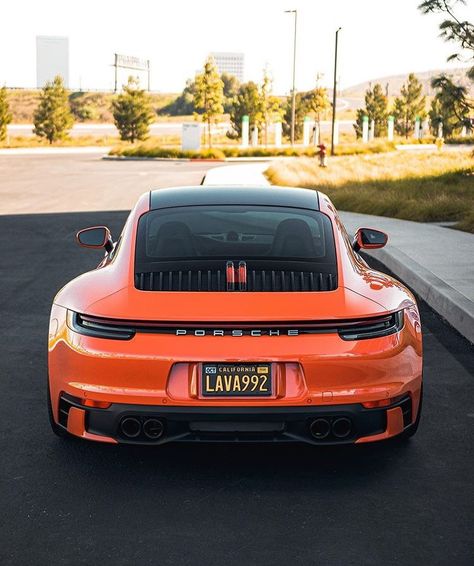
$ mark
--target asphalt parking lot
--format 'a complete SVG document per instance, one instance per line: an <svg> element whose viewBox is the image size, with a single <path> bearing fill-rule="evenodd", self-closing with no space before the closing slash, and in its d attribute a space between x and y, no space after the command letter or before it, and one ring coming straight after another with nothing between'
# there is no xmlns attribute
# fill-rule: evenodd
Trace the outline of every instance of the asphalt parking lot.
<svg viewBox="0 0 474 566"><path fill-rule="evenodd" d="M464 565L473 564L473 501L474 349L422 304L426 364L424 414L418 435L408 444L393 442L384 445L323 449L305 446L261 445L166 445L158 449L135 448L59 440L50 433L45 404L47 328L50 303L57 289L75 275L96 265L98 253L75 246L72 233L83 226L106 223L117 235L127 215L123 212L18 215L0 216L1 261L0 266L0 315L2 323L0 370L1 451L0 464L1 497L0 564L7 565L220 565L364 565L397 564Z"/></svg>
<svg viewBox="0 0 474 566"><path fill-rule="evenodd" d="M56 290L74 275L93 267L98 260L96 252L81 249L73 243L73 232L82 226L106 223L116 235L127 216L122 211L14 216L0 216L1 259L0 308L3 330L0 363L1 457L0 462L1 496L0 565L111 564L175 565L384 564L472 564L473 476L473 428L474 354L468 344L423 305L426 366L424 415L418 435L407 445L394 442L383 445L318 450L307 446L167 445L159 449L132 448L61 440L50 433L45 404L47 323L50 304Z"/></svg>
<svg viewBox="0 0 474 566"><path fill-rule="evenodd" d="M61 154L54 153L42 154L34 153L27 155L0 155L0 214L24 214L43 212L63 212L128 210L133 207L138 197L151 188L181 185L198 185L209 168L217 166L211 162L147 161L106 161L101 159L103 155L95 153Z"/></svg>

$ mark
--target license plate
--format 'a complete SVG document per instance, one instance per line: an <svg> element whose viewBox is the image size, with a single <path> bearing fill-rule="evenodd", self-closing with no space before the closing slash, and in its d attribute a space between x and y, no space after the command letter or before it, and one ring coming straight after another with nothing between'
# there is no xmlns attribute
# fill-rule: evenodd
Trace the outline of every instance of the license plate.
<svg viewBox="0 0 474 566"><path fill-rule="evenodd" d="M202 363L202 372L201 391L203 396L224 397L267 396L271 396L273 391L272 386L271 363L237 363L233 364L223 363Z"/></svg>

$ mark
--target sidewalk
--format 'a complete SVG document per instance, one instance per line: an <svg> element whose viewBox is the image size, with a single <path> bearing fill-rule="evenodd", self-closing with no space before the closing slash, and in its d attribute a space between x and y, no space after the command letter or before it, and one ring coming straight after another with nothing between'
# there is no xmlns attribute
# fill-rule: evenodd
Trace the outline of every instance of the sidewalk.
<svg viewBox="0 0 474 566"><path fill-rule="evenodd" d="M215 167L207 172L203 182L204 185L260 185L270 186L269 182L263 174L263 173L269 166L270 159L268 161L242 165L230 165Z"/></svg>
<svg viewBox="0 0 474 566"><path fill-rule="evenodd" d="M388 234L389 242L385 248L370 253L406 284L456 329L470 341L474 343L474 235L433 224L428 224L348 212L341 212L341 216L349 233L353 234L358 227L370 227L382 230ZM242 184L269 185L263 173L268 166L267 162L259 164L218 167L208 172L203 184L208 185L223 184L244 185Z"/></svg>

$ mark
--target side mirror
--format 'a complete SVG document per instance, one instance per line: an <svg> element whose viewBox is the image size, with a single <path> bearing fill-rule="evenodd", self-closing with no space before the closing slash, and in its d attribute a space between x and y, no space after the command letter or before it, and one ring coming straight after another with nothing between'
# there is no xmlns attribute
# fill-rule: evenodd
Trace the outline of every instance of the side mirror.
<svg viewBox="0 0 474 566"><path fill-rule="evenodd" d="M385 246L388 240L388 236L383 232L378 230L367 228L359 228L356 233L352 245L353 249L357 252L361 249L376 249L381 248Z"/></svg>
<svg viewBox="0 0 474 566"><path fill-rule="evenodd" d="M108 252L112 251L113 245L110 230L104 226L99 226L82 229L76 235L76 240L78 244L84 247L97 249L104 248Z"/></svg>

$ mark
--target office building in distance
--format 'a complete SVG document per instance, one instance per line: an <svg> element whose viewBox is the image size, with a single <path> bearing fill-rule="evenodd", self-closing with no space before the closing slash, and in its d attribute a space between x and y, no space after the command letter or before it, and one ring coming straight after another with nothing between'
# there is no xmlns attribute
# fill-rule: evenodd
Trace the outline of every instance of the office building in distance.
<svg viewBox="0 0 474 566"><path fill-rule="evenodd" d="M51 81L58 75L61 76L67 88L69 85L69 40L67 37L55 36L36 36L36 62L37 84L37 88L43 88L46 82Z"/></svg>
<svg viewBox="0 0 474 566"><path fill-rule="evenodd" d="M243 82L244 78L244 53L228 52L214 52L210 54L214 59L220 74L226 73L235 76L239 81Z"/></svg>

